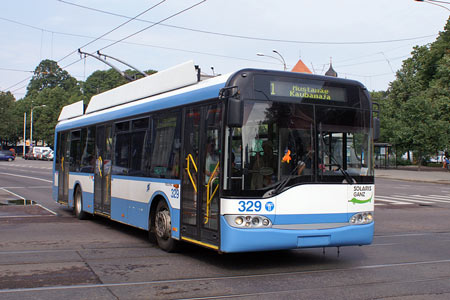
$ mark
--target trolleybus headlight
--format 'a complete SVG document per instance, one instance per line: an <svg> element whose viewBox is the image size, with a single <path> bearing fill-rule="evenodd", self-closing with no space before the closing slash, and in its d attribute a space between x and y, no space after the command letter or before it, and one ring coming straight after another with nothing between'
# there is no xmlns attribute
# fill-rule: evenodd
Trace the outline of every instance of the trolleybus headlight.
<svg viewBox="0 0 450 300"><path fill-rule="evenodd" d="M373 216L372 212L360 212L362 213L357 213L351 217L349 222L352 224L358 225L363 224L368 224L372 222L373 220Z"/></svg>
<svg viewBox="0 0 450 300"><path fill-rule="evenodd" d="M224 216L228 223L229 224L233 227L240 228L270 228L272 224L270 220L267 217L258 215L226 215Z"/></svg>
<svg viewBox="0 0 450 300"><path fill-rule="evenodd" d="M260 219L257 217L256 217L252 219L252 225L254 226L258 226L260 223Z"/></svg>

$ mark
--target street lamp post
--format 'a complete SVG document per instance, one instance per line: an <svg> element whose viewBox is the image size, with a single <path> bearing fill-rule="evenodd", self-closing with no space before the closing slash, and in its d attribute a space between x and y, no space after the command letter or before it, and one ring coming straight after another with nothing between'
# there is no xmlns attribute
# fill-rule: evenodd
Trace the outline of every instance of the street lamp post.
<svg viewBox="0 0 450 300"><path fill-rule="evenodd" d="M39 106L33 107L31 110L31 114L30 131L30 146L33 146L33 110L37 108L44 107L47 105L41 105Z"/></svg>
<svg viewBox="0 0 450 300"><path fill-rule="evenodd" d="M282 55L276 50L272 50L272 52L273 52L280 56L280 58L274 56L268 55L261 53L256 53L257 56L263 56L278 60L280 62L283 64L284 70L285 72L287 69L286 64L284 59Z"/></svg>
<svg viewBox="0 0 450 300"><path fill-rule="evenodd" d="M24 112L24 123L23 140L23 156L21 157L25 158L26 146L26 112Z"/></svg>
<svg viewBox="0 0 450 300"><path fill-rule="evenodd" d="M449 5L450 3L450 2L446 1L430 0L414 0L417 2L423 2L437 6L438 6L447 10L450 11L450 9L446 7L443 5L441 4L445 4ZM437 3L442 3L440 4Z"/></svg>

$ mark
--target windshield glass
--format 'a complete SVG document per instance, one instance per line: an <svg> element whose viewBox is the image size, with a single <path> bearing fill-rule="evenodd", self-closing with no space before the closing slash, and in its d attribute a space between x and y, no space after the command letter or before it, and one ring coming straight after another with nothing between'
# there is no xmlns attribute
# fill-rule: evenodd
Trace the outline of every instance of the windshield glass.
<svg viewBox="0 0 450 300"><path fill-rule="evenodd" d="M370 119L370 113L364 110L336 107L291 103L260 101L246 101L244 105L244 122L242 128L232 128L227 131L227 150L224 188L227 195L254 196L261 196L272 190L279 192L294 185L311 182L328 182L341 183L356 182L360 183L373 181L373 171L370 158L371 152L369 131Z"/></svg>

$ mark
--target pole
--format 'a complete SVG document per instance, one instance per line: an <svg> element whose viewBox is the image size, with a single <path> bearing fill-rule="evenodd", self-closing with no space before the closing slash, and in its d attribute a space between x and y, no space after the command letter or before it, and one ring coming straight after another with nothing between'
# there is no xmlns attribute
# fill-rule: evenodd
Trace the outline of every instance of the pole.
<svg viewBox="0 0 450 300"><path fill-rule="evenodd" d="M284 59L284 57L276 50L274 49L271 51L279 55L282 60L284 69L285 72L287 69L286 63Z"/></svg>
<svg viewBox="0 0 450 300"><path fill-rule="evenodd" d="M24 122L23 139L23 158L25 158L26 146L26 112L24 112Z"/></svg>
<svg viewBox="0 0 450 300"><path fill-rule="evenodd" d="M33 132L33 107L31 110L31 116L30 131L30 145L32 148L33 144L33 136L32 138Z"/></svg>

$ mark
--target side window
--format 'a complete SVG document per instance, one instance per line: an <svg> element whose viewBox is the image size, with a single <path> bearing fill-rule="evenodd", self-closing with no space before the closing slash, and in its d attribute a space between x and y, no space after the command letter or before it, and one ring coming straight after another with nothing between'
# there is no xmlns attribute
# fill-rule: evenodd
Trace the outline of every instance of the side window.
<svg viewBox="0 0 450 300"><path fill-rule="evenodd" d="M81 133L82 143L82 153L80 165L80 171L87 173L93 173L95 164L95 136L96 130L95 126L90 126L92 127L82 129Z"/></svg>
<svg viewBox="0 0 450 300"><path fill-rule="evenodd" d="M79 172L80 168L81 152L81 130L71 131L70 146L70 164L69 168L71 172Z"/></svg>
<svg viewBox="0 0 450 300"><path fill-rule="evenodd" d="M123 122L115 124L114 145L114 150L115 148L114 154L112 174L121 175L127 175L129 167L130 147L130 141L131 139L129 131L129 121L125 121L127 122Z"/></svg>
<svg viewBox="0 0 450 300"><path fill-rule="evenodd" d="M145 161L146 154L144 150L145 146L148 142L149 129L149 117L118 123L115 125L114 148L114 153L113 174L120 175L135 176L139 176L141 177L146 176L147 164L146 159Z"/></svg>
<svg viewBox="0 0 450 300"><path fill-rule="evenodd" d="M179 112L175 113L169 113L154 117L154 127L152 156L151 165L150 176L164 178L179 178L180 170L179 164L180 160L181 134L181 116Z"/></svg>

